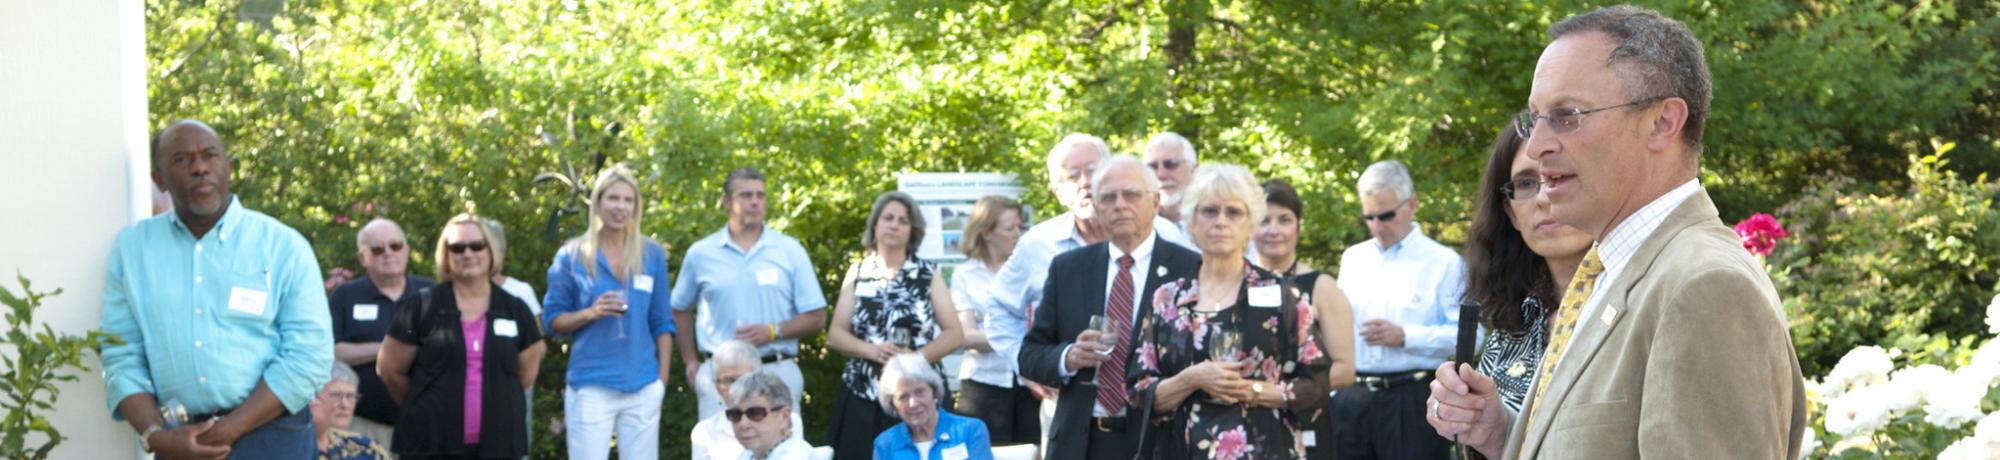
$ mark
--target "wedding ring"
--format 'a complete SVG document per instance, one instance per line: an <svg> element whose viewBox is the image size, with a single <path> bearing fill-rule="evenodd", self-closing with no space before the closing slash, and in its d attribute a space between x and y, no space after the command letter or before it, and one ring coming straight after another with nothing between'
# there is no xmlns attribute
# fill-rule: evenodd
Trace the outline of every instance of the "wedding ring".
<svg viewBox="0 0 2000 460"><path fill-rule="evenodd" d="M1441 420L1441 416L1439 414L1439 405L1438 401L1434 400L1431 403L1430 414L1432 418Z"/></svg>

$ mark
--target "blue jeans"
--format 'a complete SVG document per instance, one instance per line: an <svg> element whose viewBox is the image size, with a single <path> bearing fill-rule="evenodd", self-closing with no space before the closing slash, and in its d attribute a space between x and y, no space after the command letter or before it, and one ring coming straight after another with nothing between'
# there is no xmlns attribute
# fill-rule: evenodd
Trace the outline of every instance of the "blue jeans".
<svg viewBox="0 0 2000 460"><path fill-rule="evenodd" d="M310 460L317 456L317 445L314 435L315 431L310 411L302 410L298 412L280 416L253 430L239 439L231 448L230 459L291 459Z"/></svg>

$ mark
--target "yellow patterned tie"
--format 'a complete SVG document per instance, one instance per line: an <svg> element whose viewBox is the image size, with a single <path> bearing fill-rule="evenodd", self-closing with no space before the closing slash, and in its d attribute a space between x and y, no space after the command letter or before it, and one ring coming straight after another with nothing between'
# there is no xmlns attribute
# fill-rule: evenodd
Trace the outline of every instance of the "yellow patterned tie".
<svg viewBox="0 0 2000 460"><path fill-rule="evenodd" d="M1535 412L1540 406L1539 400L1543 397L1557 365L1563 356L1585 303L1591 295L1597 280L1605 269L1594 245L1579 266L1559 307L1557 320L1552 328L1549 342L1541 361L1534 393L1534 400L1530 402L1528 417L1523 421L1531 421Z"/></svg>

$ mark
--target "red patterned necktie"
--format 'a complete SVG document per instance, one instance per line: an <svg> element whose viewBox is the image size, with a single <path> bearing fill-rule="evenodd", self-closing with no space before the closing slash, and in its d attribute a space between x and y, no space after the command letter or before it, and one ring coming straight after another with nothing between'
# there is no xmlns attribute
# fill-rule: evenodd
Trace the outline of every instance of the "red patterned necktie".
<svg viewBox="0 0 2000 460"><path fill-rule="evenodd" d="M1130 350L1131 337L1130 328L1134 290L1130 269L1136 261L1128 254L1117 259L1119 270L1115 277L1105 309L1105 316L1120 338L1106 362L1100 365L1098 375L1097 402L1112 414L1120 413L1128 403L1128 390L1125 386L1125 363Z"/></svg>

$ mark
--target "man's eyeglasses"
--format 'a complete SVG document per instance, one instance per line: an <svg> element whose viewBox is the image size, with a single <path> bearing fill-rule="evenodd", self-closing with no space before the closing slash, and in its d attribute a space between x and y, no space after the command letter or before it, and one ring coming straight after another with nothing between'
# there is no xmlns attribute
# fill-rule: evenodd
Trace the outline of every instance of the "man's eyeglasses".
<svg viewBox="0 0 2000 460"><path fill-rule="evenodd" d="M1145 162L1144 164L1151 170L1158 171L1163 169L1168 170L1178 170L1183 164L1183 160L1177 159L1161 159L1163 160Z"/></svg>
<svg viewBox="0 0 2000 460"><path fill-rule="evenodd" d="M358 394L355 392L329 392L327 393L322 393L320 396L331 402L348 402L350 403L358 401Z"/></svg>
<svg viewBox="0 0 2000 460"><path fill-rule="evenodd" d="M1108 190L1103 194L1094 197L1098 202L1108 205L1117 203L1117 200L1121 199L1129 203L1136 203L1145 197L1148 192L1142 189L1136 188L1128 188L1124 190L1114 191Z"/></svg>
<svg viewBox="0 0 2000 460"><path fill-rule="evenodd" d="M1399 209L1408 204L1410 200L1406 199L1391 209L1380 213L1370 214L1364 214L1361 219L1366 223L1378 221L1383 222L1387 222L1396 218Z"/></svg>
<svg viewBox="0 0 2000 460"><path fill-rule="evenodd" d="M753 422L761 422L769 415L786 406L756 407L753 406L741 409L734 408L726 410L724 414L729 421L733 423L740 422L742 418L747 417Z"/></svg>
<svg viewBox="0 0 2000 460"><path fill-rule="evenodd" d="M1555 134L1565 134L1576 131L1580 126L1581 120L1584 116L1594 113L1615 109L1657 102L1666 99L1666 95L1634 100L1618 105L1593 109L1560 108L1545 115L1538 115L1529 110L1525 110L1517 115L1514 126L1519 137L1524 140L1530 138L1538 121L1545 119L1551 122L1549 126Z"/></svg>
<svg viewBox="0 0 2000 460"><path fill-rule="evenodd" d="M379 245L371 246L369 249L372 254L378 256L385 254L387 252L399 252L405 250L405 243L399 241L397 242L391 242L385 245Z"/></svg>
<svg viewBox="0 0 2000 460"><path fill-rule="evenodd" d="M1517 178L1509 181L1499 188L1499 191L1510 200L1517 201L1529 200L1536 196L1540 191L1543 182L1538 178L1526 177L1528 178Z"/></svg>
<svg viewBox="0 0 2000 460"><path fill-rule="evenodd" d="M447 247L452 254L462 254L468 251L476 252L485 251L488 247L487 241L474 241L468 242L447 244Z"/></svg>

